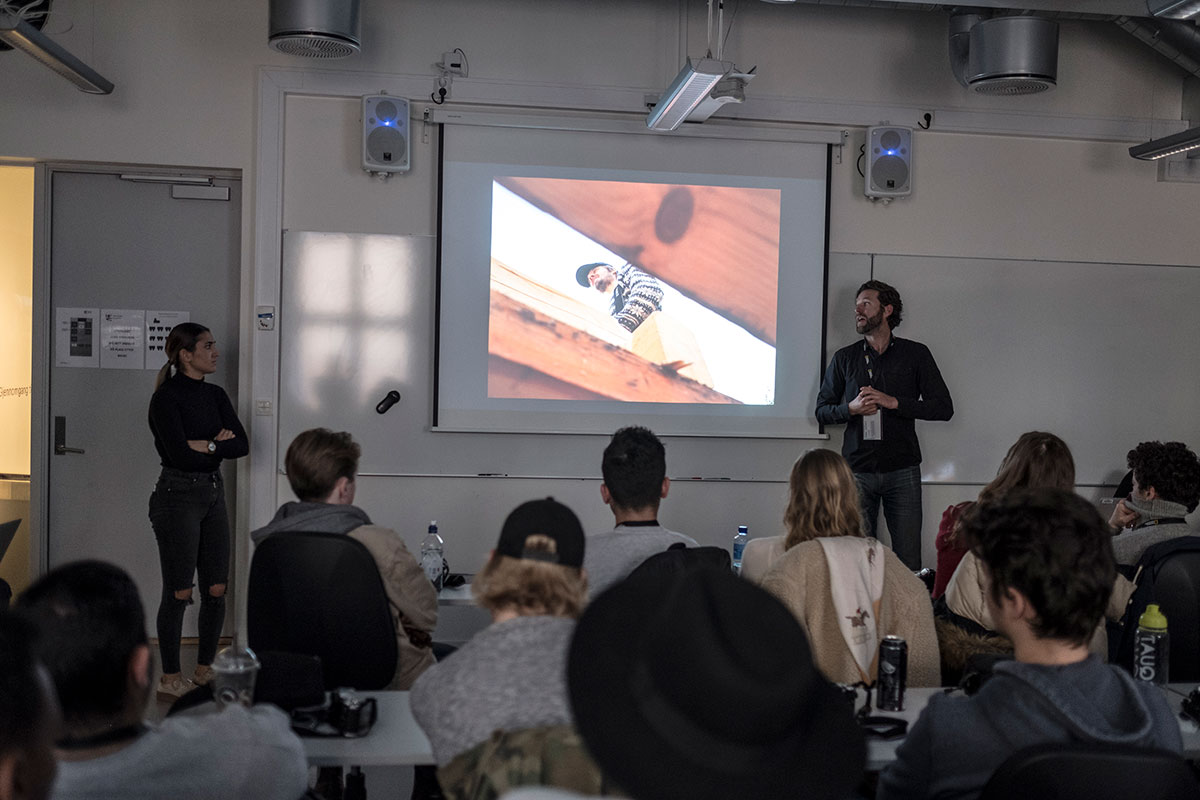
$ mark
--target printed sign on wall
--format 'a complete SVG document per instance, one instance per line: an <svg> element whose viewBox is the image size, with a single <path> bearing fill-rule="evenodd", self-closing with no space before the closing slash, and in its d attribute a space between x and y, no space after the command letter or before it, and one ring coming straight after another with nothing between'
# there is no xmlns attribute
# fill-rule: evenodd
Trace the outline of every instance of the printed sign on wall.
<svg viewBox="0 0 1200 800"><path fill-rule="evenodd" d="M145 310L124 310L102 309L100 317L100 364L101 368L132 369L142 370L145 365L145 352L143 348L146 314Z"/></svg>
<svg viewBox="0 0 1200 800"><path fill-rule="evenodd" d="M61 307L56 309L56 320L55 365L63 367L99 367L99 331L98 326L99 308L65 308Z"/></svg>

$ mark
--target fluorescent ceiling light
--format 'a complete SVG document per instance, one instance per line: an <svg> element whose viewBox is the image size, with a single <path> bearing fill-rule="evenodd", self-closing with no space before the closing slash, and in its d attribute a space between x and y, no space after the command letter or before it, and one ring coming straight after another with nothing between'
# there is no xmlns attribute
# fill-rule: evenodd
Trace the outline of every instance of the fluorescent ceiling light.
<svg viewBox="0 0 1200 800"><path fill-rule="evenodd" d="M1200 16L1200 0L1147 0L1147 8L1152 16L1173 19L1190 19Z"/></svg>
<svg viewBox="0 0 1200 800"><path fill-rule="evenodd" d="M9 11L0 8L0 40L14 48L20 49L73 83L82 91L95 94L108 94L112 92L114 85L31 25Z"/></svg>
<svg viewBox="0 0 1200 800"><path fill-rule="evenodd" d="M708 58L693 61L689 58L683 68L647 116L647 125L650 129L667 131L674 130L693 112L731 68L731 64Z"/></svg>
<svg viewBox="0 0 1200 800"><path fill-rule="evenodd" d="M1189 151L1200 147L1200 127L1195 127L1179 133L1153 140L1143 144L1130 147L1129 152L1132 157L1143 160L1154 160Z"/></svg>

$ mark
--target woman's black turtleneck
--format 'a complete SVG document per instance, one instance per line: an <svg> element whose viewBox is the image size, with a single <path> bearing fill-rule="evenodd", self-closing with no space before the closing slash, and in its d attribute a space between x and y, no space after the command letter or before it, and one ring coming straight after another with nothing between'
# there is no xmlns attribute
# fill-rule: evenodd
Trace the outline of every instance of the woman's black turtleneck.
<svg viewBox="0 0 1200 800"><path fill-rule="evenodd" d="M149 410L149 424L154 436L154 442L163 466L190 472L215 472L223 459L246 456L249 450L248 438L225 391L218 386L177 373L166 379L152 397ZM188 440L212 440L223 428L233 432L234 438L216 443L216 452L211 454L194 451L187 444Z"/></svg>

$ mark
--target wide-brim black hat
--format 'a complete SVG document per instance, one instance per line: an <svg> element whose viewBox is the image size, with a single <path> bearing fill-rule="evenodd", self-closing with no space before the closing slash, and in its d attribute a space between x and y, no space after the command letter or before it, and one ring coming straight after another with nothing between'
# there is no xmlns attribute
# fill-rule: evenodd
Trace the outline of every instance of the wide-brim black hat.
<svg viewBox="0 0 1200 800"><path fill-rule="evenodd" d="M866 753L864 735L854 720L851 703L814 666L806 637L792 614L769 593L725 570L698 567L667 580L633 578L622 582L592 601L577 625L569 655L568 682L575 721L589 751L606 774L634 798L671 800L732 798L829 800L849 796L863 775Z"/></svg>

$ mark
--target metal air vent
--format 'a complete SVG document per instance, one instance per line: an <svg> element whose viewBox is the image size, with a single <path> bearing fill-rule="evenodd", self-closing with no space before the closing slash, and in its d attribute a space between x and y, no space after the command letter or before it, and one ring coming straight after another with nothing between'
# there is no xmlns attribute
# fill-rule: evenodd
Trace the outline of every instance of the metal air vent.
<svg viewBox="0 0 1200 800"><path fill-rule="evenodd" d="M290 55L308 58L328 59L341 58L359 53L361 47L359 0L270 0L270 28L269 45L272 49Z"/></svg>
<svg viewBox="0 0 1200 800"><path fill-rule="evenodd" d="M1022 15L985 18L978 13L967 12L953 14L950 19L950 60L953 73L962 85L978 93L999 96L1015 96L1039 93L1056 86L1057 75L1058 24L1047 19Z"/></svg>

